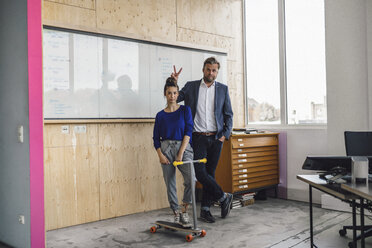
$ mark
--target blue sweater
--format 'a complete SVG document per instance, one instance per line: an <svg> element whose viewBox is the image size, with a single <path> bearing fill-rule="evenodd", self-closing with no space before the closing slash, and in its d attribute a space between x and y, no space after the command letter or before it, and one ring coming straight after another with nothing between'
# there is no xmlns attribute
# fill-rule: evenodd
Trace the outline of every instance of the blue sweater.
<svg viewBox="0 0 372 248"><path fill-rule="evenodd" d="M160 141L165 140L177 140L182 141L184 136L186 135L190 137L190 143L192 135L193 127L193 121L190 107L182 105L180 105L179 109L173 112L168 113L163 110L157 113L155 123L153 134L153 138L155 150L161 146Z"/></svg>

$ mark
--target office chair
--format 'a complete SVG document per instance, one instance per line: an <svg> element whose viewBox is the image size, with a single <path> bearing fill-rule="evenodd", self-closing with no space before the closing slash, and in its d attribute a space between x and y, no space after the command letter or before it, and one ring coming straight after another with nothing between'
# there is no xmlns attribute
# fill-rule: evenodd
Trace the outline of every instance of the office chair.
<svg viewBox="0 0 372 248"><path fill-rule="evenodd" d="M364 131L345 131L344 134L346 153L347 156L372 156L372 132ZM372 236L372 225L365 225L364 227L365 233L365 237L369 237ZM348 229L352 230L354 226L343 226L343 229L339 229L339 233L342 237L346 235L346 230ZM361 230L361 226L357 226L357 230ZM349 242L349 247L353 247L352 241L350 244ZM358 235L357 240L361 239L360 235Z"/></svg>

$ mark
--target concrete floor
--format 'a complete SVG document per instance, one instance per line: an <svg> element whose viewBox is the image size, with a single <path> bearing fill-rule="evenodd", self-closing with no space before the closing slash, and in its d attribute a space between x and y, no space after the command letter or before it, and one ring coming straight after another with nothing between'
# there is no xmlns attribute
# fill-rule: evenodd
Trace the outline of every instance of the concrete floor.
<svg viewBox="0 0 372 248"><path fill-rule="evenodd" d="M105 247L109 248L146 247L227 247L244 247L259 248L263 247L278 248L294 247L295 248L310 247L309 238L309 209L306 203L270 198L264 201L257 201L252 205L232 210L229 216L225 220L218 217L216 223L210 224L198 221L199 226L207 231L207 235L203 238L197 237L190 243L185 242L185 233L179 232L173 232L161 229L154 234L149 231L155 220L172 220L171 211L166 209L130 215L92 223L55 230L47 232L47 248L54 248L98 248ZM347 213L323 209L314 207L315 242L318 247L327 248L346 247L353 237L350 230L345 237L340 237L338 231L342 226L351 224L351 214ZM212 213L215 217L220 216L220 211L219 207L212 207ZM365 247L372 247L372 238L367 238ZM365 223L372 223L368 218Z"/></svg>

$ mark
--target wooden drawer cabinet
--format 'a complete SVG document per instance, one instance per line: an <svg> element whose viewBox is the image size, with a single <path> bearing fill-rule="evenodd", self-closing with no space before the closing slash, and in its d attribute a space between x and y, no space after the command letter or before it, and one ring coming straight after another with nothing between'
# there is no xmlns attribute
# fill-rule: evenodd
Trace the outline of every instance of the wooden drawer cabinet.
<svg viewBox="0 0 372 248"><path fill-rule="evenodd" d="M260 188L277 185L279 181L278 137L278 133L266 133L262 134L254 134L232 135L228 141L225 141L217 168L216 173L216 179L217 181L225 192L235 193L242 191L254 191Z"/></svg>

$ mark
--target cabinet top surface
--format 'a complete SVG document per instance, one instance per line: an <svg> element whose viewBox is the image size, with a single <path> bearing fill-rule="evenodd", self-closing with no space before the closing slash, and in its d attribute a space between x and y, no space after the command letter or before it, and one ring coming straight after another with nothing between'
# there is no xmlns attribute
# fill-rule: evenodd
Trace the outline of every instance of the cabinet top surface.
<svg viewBox="0 0 372 248"><path fill-rule="evenodd" d="M266 133L262 133L248 134L232 134L231 136L232 138L239 137L252 137L267 136L275 136L279 135L279 133L269 132L264 132Z"/></svg>

